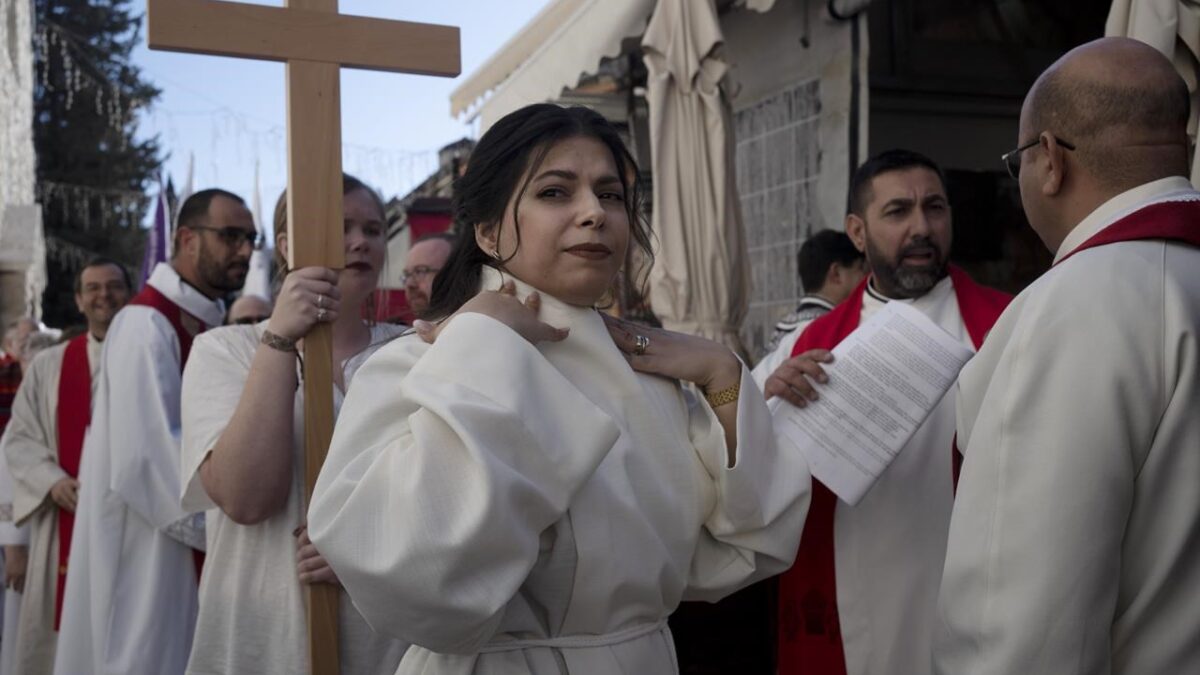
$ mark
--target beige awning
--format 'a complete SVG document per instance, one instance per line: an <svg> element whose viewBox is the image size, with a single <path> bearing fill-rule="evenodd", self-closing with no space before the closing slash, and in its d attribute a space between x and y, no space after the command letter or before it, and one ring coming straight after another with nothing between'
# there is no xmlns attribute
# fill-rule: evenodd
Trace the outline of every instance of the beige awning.
<svg viewBox="0 0 1200 675"><path fill-rule="evenodd" d="M1194 144L1197 140L1198 122L1200 114L1200 9L1194 2L1177 0L1114 0L1107 21L1105 35L1110 36L1127 36L1143 42L1155 48L1172 60L1178 72L1187 84L1191 97L1191 113L1188 125L1188 133ZM1193 156L1190 177L1193 184L1200 186L1200 151Z"/></svg>
<svg viewBox="0 0 1200 675"><path fill-rule="evenodd" d="M451 93L451 115L479 117L482 132L503 115L524 105L558 99L563 89L576 86L583 75L596 72L602 58L620 56L622 42L627 38L642 36L657 0L552 0L544 9ZM761 13L769 11L777 0L738 0L738 4Z"/></svg>
<svg viewBox="0 0 1200 675"><path fill-rule="evenodd" d="M588 0L552 0L524 27L453 91L450 99L452 116L457 116L469 110L492 90L498 86L546 43L549 37L556 33Z"/></svg>
<svg viewBox="0 0 1200 675"><path fill-rule="evenodd" d="M603 58L619 56L624 38L641 36L656 0L555 0L451 94L451 110L454 115L466 114L479 116L481 131L485 130L500 117L524 105L557 99L564 87L574 87L584 74L595 72ZM490 90L493 94L484 100Z"/></svg>

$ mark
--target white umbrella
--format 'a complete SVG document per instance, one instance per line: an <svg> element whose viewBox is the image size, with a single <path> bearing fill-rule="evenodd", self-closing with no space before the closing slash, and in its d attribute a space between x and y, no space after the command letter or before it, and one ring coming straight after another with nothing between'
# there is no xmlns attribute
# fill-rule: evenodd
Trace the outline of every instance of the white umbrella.
<svg viewBox="0 0 1200 675"><path fill-rule="evenodd" d="M1172 60L1178 72L1187 84L1191 97L1191 113L1188 125L1188 132L1194 148L1196 144L1198 113L1200 109L1200 90L1197 85L1200 77L1200 5L1190 0L1114 0L1106 24L1105 36L1124 36L1134 38L1155 48ZM1193 154L1190 177L1193 185L1200 186L1200 156Z"/></svg>
<svg viewBox="0 0 1200 675"><path fill-rule="evenodd" d="M653 224L659 243L650 276L652 309L667 328L718 340L744 356L738 332L747 311L750 278L736 185L730 108L719 84L728 67L716 53L723 40L713 0L659 0L642 42L647 67L653 178Z"/></svg>

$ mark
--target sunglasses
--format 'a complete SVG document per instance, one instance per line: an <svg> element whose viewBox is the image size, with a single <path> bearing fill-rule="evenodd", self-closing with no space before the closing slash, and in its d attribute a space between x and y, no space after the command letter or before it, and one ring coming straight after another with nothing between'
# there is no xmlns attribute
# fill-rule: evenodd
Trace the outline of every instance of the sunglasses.
<svg viewBox="0 0 1200 675"><path fill-rule="evenodd" d="M1014 179L1019 179L1019 175L1021 164L1021 156L1024 151L1037 145L1040 141L1040 137L1032 141L1006 153L1001 156L1001 160L1004 164L1010 176ZM1056 144L1068 150L1073 151L1076 149L1074 145L1061 139L1055 138Z"/></svg>
<svg viewBox="0 0 1200 675"><path fill-rule="evenodd" d="M232 227L216 228L204 226L186 226L191 229L215 232L225 245L235 248L240 247L243 243L247 243L254 249L260 249L264 240L261 234L256 230L248 230L236 227Z"/></svg>
<svg viewBox="0 0 1200 675"><path fill-rule="evenodd" d="M251 315L239 318L231 322L236 325L253 325L270 318L270 315L264 316Z"/></svg>

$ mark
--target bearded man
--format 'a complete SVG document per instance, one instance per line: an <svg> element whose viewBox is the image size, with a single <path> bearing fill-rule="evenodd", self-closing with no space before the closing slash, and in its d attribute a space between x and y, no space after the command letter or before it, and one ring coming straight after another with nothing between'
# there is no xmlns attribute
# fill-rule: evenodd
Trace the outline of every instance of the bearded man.
<svg viewBox="0 0 1200 675"><path fill-rule="evenodd" d="M241 197L213 188L192 194L181 206L171 262L157 265L143 290L113 320L105 340L90 427L83 450L78 501L54 672L66 674L101 672L136 674L183 673L189 655L197 608L198 552L204 548L203 522L180 509L180 379L194 335L224 322L224 296L243 287L251 253L261 238Z"/></svg>
<svg viewBox="0 0 1200 675"><path fill-rule="evenodd" d="M930 672L937 594L946 550L957 461L952 447L956 421L953 396L945 396L857 506L845 505L814 478L813 498L795 565L780 578L778 670L779 674L818 673L822 675L883 675ZM846 231L858 249L865 253L870 274L841 305L809 325L793 347L792 356L767 379L764 390L768 398L778 396L802 408L818 397L809 380L828 381L820 365L832 360L828 351L889 302L906 302L974 351L1008 303L1009 295L977 285L961 270L948 263L952 237L951 212L942 171L932 160L914 152L892 149L859 166L851 182Z"/></svg>

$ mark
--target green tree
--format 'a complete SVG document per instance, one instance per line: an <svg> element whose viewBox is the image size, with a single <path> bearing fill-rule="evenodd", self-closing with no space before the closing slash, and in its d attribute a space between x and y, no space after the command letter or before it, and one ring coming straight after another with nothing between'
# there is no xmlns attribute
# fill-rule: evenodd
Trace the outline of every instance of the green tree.
<svg viewBox="0 0 1200 675"><path fill-rule="evenodd" d="M44 319L49 325L64 326L79 322L73 298L72 280L82 259L102 254L122 262L135 274L139 269L146 232L140 225L152 202L147 193L162 163L157 139L135 140L138 110L151 104L160 93L131 62L131 53L140 40L141 15L132 13L129 0L34 0L36 31L35 47L34 140L38 162L37 171L48 251L47 270L48 283L43 298Z"/></svg>

